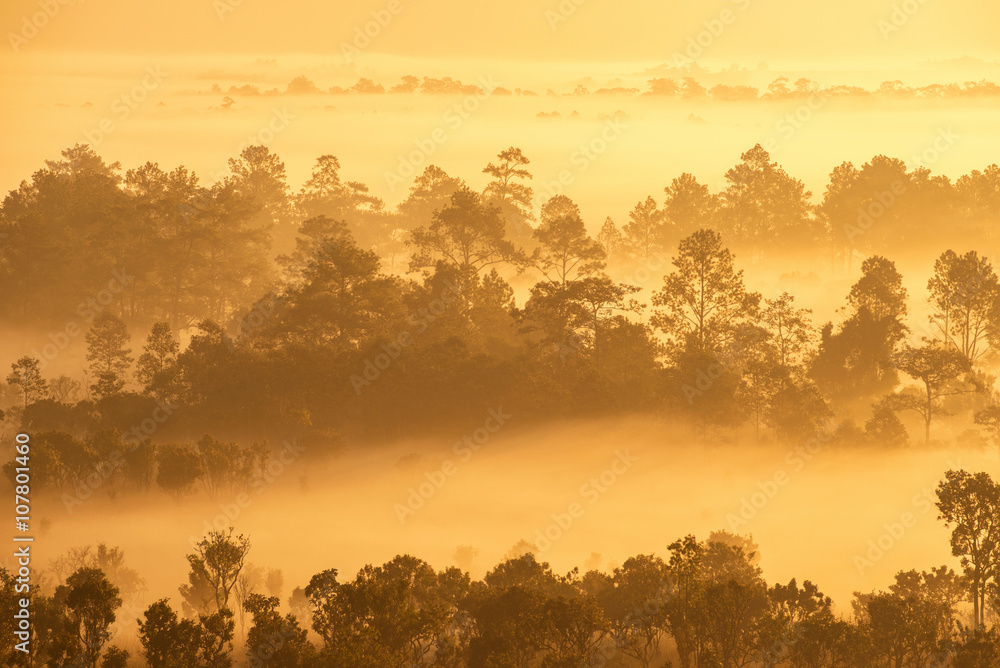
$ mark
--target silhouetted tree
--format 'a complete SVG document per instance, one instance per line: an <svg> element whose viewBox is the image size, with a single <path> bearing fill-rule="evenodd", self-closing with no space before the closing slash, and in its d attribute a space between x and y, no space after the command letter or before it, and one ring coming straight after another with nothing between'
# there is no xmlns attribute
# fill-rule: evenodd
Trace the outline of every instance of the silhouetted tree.
<svg viewBox="0 0 1000 668"><path fill-rule="evenodd" d="M803 247L816 245L819 235L818 227L811 216L810 193L804 189L802 182L789 176L777 163L771 162L769 154L759 144L741 155L741 162L726 173L727 187L721 194L723 220L732 225L731 233L735 242L747 248L753 258L765 247L797 245Z"/></svg>
<svg viewBox="0 0 1000 668"><path fill-rule="evenodd" d="M735 269L732 253L722 246L721 236L715 232L703 229L682 240L677 255L672 262L676 270L664 278L664 288L653 294L653 305L659 308L654 312L651 322L666 334L674 351L685 349L702 353L718 353L731 341L738 325L756 312L761 295L745 291L743 280L743 272Z"/></svg>
<svg viewBox="0 0 1000 668"><path fill-rule="evenodd" d="M181 588L181 593L188 599L196 582L200 580L207 583L216 612L229 608L229 598L243 567L250 548L250 540L242 535L233 536L233 527L226 530L212 530L195 546L192 554L186 555L190 566L191 584Z"/></svg>
<svg viewBox="0 0 1000 668"><path fill-rule="evenodd" d="M148 393L167 403L176 391L176 363L180 345L174 338L168 322L158 322L153 325L143 350L137 361L136 378Z"/></svg>
<svg viewBox="0 0 1000 668"><path fill-rule="evenodd" d="M942 397L968 393L974 390L966 384L958 382L958 378L972 370L969 360L960 350L932 343L916 348L906 345L895 357L898 368L923 384L922 390L913 391L913 388L907 388L894 395L894 410L912 409L919 413L925 422L925 444L929 444L932 419L935 414L942 414L945 410L937 404Z"/></svg>
<svg viewBox="0 0 1000 668"><path fill-rule="evenodd" d="M87 347L87 360L90 364L91 375L96 379L90 389L100 398L106 397L120 392L125 387L125 377L133 361L129 347L130 337L124 322L105 311L95 319L92 327L85 335Z"/></svg>
<svg viewBox="0 0 1000 668"><path fill-rule="evenodd" d="M247 652L249 665L264 668L296 668L307 665L313 660L314 649L307 639L307 632L299 626L298 621L291 613L282 618L278 610L279 600L275 597L266 597L260 594L251 594L245 604L245 609L253 615L253 625L247 635Z"/></svg>
<svg viewBox="0 0 1000 668"><path fill-rule="evenodd" d="M478 273L487 267L503 263L522 263L525 258L506 237L504 225L498 209L482 201L479 195L467 188L462 188L453 194L448 206L435 213L432 223L428 226L414 229L410 243L415 249L411 262L411 270L429 269L440 259L464 272Z"/></svg>
<svg viewBox="0 0 1000 668"><path fill-rule="evenodd" d="M165 491L179 497L190 492L202 474L199 455L193 447L186 445L165 444L156 448L157 471L156 482Z"/></svg>
<svg viewBox="0 0 1000 668"><path fill-rule="evenodd" d="M716 215L719 204L717 197L711 194L707 185L699 183L696 177L688 173L684 173L672 180L671 184L664 189L666 197L663 209L666 219L661 243L665 249L676 245L680 239L687 237L701 229L714 227L716 223Z"/></svg>
<svg viewBox="0 0 1000 668"><path fill-rule="evenodd" d="M67 578L66 584L60 586L56 589L55 598L58 603L65 606L81 643L82 657L91 668L96 668L98 660L104 647L112 638L111 626L117 618L115 612L122 604L118 588L112 585L103 572L96 568L82 568Z"/></svg>
<svg viewBox="0 0 1000 668"><path fill-rule="evenodd" d="M569 213L556 217L543 216L541 224L533 233L539 245L531 258L536 267L550 280L564 285L571 280L586 277L602 270L605 265L606 254L602 246L588 236L583 221L576 213Z"/></svg>
<svg viewBox="0 0 1000 668"><path fill-rule="evenodd" d="M936 506L940 512L939 516L952 531L951 540L952 554L961 559L974 607L973 629L984 628L986 595L990 582L996 580L1000 563L1000 524L997 520L1000 515L1000 486L986 473L971 474L963 470L949 470L944 480L938 485Z"/></svg>
<svg viewBox="0 0 1000 668"><path fill-rule="evenodd" d="M648 265L652 257L659 254L664 249L662 245L664 237L664 214L658 207L656 201L650 196L645 201L637 203L629 215L629 222L623 226L622 233L626 244L637 258Z"/></svg>
<svg viewBox="0 0 1000 668"><path fill-rule="evenodd" d="M1000 283L990 262L972 250L961 256L950 250L942 254L935 263L934 275L928 282L931 306L936 310L930 321L938 328L943 341L952 345L974 364L988 351L988 337L1000 324Z"/></svg>
<svg viewBox="0 0 1000 668"><path fill-rule="evenodd" d="M894 363L894 354L908 330L905 324L907 291L902 285L902 278L892 262L882 257L867 258L862 265L862 276L852 288L848 296L849 315L835 334L831 323L823 328L818 352L811 366L811 374L824 391L836 398L850 397L855 398L870 397L890 391L896 386L898 379Z"/></svg>
<svg viewBox="0 0 1000 668"><path fill-rule="evenodd" d="M34 401L44 398L48 390L48 385L41 375L40 361L26 355L11 364L11 372L6 379L7 384L17 385L23 397L23 408L27 409L28 405Z"/></svg>
<svg viewBox="0 0 1000 668"><path fill-rule="evenodd" d="M506 234L512 239L522 243L531 237L531 222L535 219L531 209L533 194L531 187L522 182L533 178L525 167L530 163L519 148L511 147L497 154L498 164L489 163L482 171L494 179L487 184L483 192L483 200L487 205L497 207L506 225Z"/></svg>

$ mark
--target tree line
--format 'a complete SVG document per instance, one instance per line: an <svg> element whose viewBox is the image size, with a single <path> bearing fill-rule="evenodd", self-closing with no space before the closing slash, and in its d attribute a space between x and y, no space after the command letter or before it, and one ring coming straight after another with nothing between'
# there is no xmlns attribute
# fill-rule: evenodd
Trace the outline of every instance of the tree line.
<svg viewBox="0 0 1000 668"><path fill-rule="evenodd" d="M775 101L816 97L846 97L896 100L975 99L1000 95L1000 86L988 80L911 87L898 80L884 81L874 90L848 85L835 85L824 88L816 81L801 76L793 82L783 75L775 79L763 90L747 84L718 84L708 87L694 76L653 77L646 81L646 91L635 87L617 86L601 88L592 91L583 84L578 84L571 93L560 94L578 96L590 95L657 96L677 97L687 100L711 100L721 102ZM439 78L404 75L397 84L388 86L363 76L350 87L332 86L324 90L303 74L292 79L283 91L277 88L263 90L254 84L232 85L226 90L214 83L209 92L225 95L223 108L228 109L237 102L230 96L245 97L288 95L407 94L436 95L482 95L539 97L537 92L517 87L513 91L501 86L493 88L466 83L447 77ZM711 73L689 60L687 70L704 75ZM551 97L559 95L549 88L544 95Z"/></svg>
<svg viewBox="0 0 1000 668"><path fill-rule="evenodd" d="M390 666L486 667L677 666L684 668L927 668L993 668L1000 662L1000 529L1000 486L986 474L949 470L936 489L939 516L951 530L952 554L961 559L962 573L943 566L926 571L900 571L886 591L855 592L851 615L836 615L831 600L812 581L767 584L759 566L759 548L751 538L717 530L702 542L690 534L669 544L665 558L652 553L633 556L608 572L575 569L562 576L536 558L534 548L523 541L480 580L472 580L467 568L478 552L470 546L458 547L453 558L461 565L438 571L416 556L400 555L380 566L366 565L352 578L342 579L335 568L324 570L291 592L283 615L281 571L264 572L250 564L251 539L228 529L209 531L188 556L188 582L179 587L180 613L167 597L135 612L141 664L153 668L228 668L234 664L265 668L340 666L383 668ZM114 643L123 587L135 588L136 576L119 551L102 545L96 555L77 550L78 568L48 594L32 593L34 665L126 666L130 654ZM0 608L12 615L17 602L12 574L0 569ZM29 665L29 661L4 642L5 666Z"/></svg>
<svg viewBox="0 0 1000 668"><path fill-rule="evenodd" d="M868 254L835 322L819 324L789 290L766 296L748 287L724 233L750 258L766 255L774 244L809 240L860 202L873 202L874 172L903 164L880 158L859 170L837 168L844 187L830 188L820 208L807 205L802 184L787 176L758 145L729 174L730 188L715 197L690 177L676 179L663 209L649 197L620 230L609 221L595 240L589 235L577 204L563 194L550 197L533 222L527 157L512 147L483 170L494 178L481 193L429 166L395 215L385 212L362 184L340 182L336 158L326 155L298 198L286 197L280 162L263 147L252 147L232 162L233 175L205 191L182 167L168 176L152 164L128 173L124 187L92 151L79 146L6 198L0 217L12 232L0 251L0 271L11 293L28 296L19 315L80 313L12 362L4 396L10 421L54 441L92 442L90 457L71 475L142 451L144 440L194 443L207 433L243 443L297 440L332 452L344 438L386 439L477 424L487 410L501 406L525 423L561 417L649 413L662 415L701 438L798 443L820 434L841 445L904 445L918 428L926 445L944 417L968 445L1000 445L1000 408L991 374L1000 337L1000 283L989 259L973 249L940 252L922 298L930 305L929 318L911 319L903 277L889 257ZM952 186L934 176L935 187L903 207L903 197L919 189L912 183L893 190L897 205L883 209L886 230L905 246L908 233L949 197L927 198ZM267 266L267 231L294 218L293 210L306 217L275 261L282 278L264 279L255 269ZM72 346L84 347L87 365L81 376L46 376L46 367ZM635 279L669 242L672 260L647 300ZM118 277L73 312L70 292L106 272ZM387 258L376 220L389 221L404 256ZM519 304L513 284L530 285ZM955 194L970 186L973 176L960 178ZM976 195L982 216L994 204ZM995 167L976 177L989 181L1000 173ZM405 275L391 270L406 259ZM411 228L395 227L402 216Z"/></svg>
<svg viewBox="0 0 1000 668"><path fill-rule="evenodd" d="M183 166L168 171L151 162L123 173L119 163L108 165L89 147L78 144L22 182L0 205L0 287L12 297L0 306L0 320L24 326L58 327L109 310L135 328L166 320L175 331L211 319L228 329L258 298L288 282L288 272L305 260L297 241L315 242L327 233L321 219L344 223L358 246L377 255L387 275L406 274L428 245L413 234L435 224L435 214L450 207L453 195L469 190L465 182L430 164L415 178L404 201L390 209L361 182L344 180L336 156L319 156L311 175L297 193L288 186L283 161L264 146L246 147L210 187L202 184L198 176ZM601 229L598 239L613 270L647 266L651 257L671 255L680 240L703 228L714 229L749 262L790 252L845 268L857 257L948 246L959 236L995 243L994 221L1000 211L1000 169L993 165L953 180L881 155L859 167L846 162L833 169L821 199L814 205L811 193L757 145L726 173L718 193L687 172L669 180L662 194L641 200L618 221L587 221L584 228ZM511 146L482 170L491 178L479 196L481 205L498 210L508 240L529 255L541 245L535 230L565 216L579 216L578 208L549 183L532 190L530 160ZM520 268L539 276L537 262Z"/></svg>

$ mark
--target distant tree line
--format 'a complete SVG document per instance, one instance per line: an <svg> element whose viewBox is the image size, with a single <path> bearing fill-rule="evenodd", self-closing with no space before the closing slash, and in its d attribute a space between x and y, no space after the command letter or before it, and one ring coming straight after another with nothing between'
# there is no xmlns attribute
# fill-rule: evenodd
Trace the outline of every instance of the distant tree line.
<svg viewBox="0 0 1000 668"><path fill-rule="evenodd" d="M722 102L779 101L813 97L851 97L864 99L897 100L975 99L1000 95L1000 85L986 79L961 83L933 84L914 87L905 85L901 80L884 81L874 90L848 85L833 85L824 88L816 81L801 76L793 82L786 76L777 77L763 90L747 84L706 84L696 76L680 76L686 72L703 75L718 79L720 75L707 72L688 58L674 77L655 77L647 80L645 91L635 87L619 86L599 88L592 91L583 84L577 84L572 92L558 94L551 89L546 90L545 97L561 95L581 96L585 95L656 96L676 97L688 100L710 100ZM333 86L324 90L308 77L301 75L292 79L283 90L276 88L264 90L253 84L231 85L225 90L216 83L208 92L227 95L223 108L229 109L236 101L230 96L249 98L260 96L292 95L405 94L438 95L486 95L539 97L539 92L515 87L513 91L501 86L467 84L449 77L438 78L404 75L397 84L387 86L364 76L349 87Z"/></svg>

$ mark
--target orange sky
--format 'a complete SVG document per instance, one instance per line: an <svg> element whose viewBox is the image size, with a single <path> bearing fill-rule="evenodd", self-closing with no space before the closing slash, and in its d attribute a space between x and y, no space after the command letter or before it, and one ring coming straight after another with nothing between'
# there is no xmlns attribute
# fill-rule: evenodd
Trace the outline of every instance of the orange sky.
<svg viewBox="0 0 1000 668"><path fill-rule="evenodd" d="M59 9L29 45L30 50L66 49L120 53L339 53L340 43L352 39L356 27L371 19L371 12L395 6L397 12L369 48L372 52L441 57L485 56L489 57L583 61L622 60L665 60L727 9L735 18L711 45L705 57L754 64L761 60L822 63L880 59L918 60L963 55L997 59L996 25L1000 25L1000 5L984 0L845 0L821 3L796 0L728 0L654 3L640 0L508 0L502 3L479 0L382 0L321 2L314 0L178 0L152 3L118 0L6 0L0 8L0 22L7 37L46 2ZM893 30L878 21L892 21L895 6L899 8Z"/></svg>

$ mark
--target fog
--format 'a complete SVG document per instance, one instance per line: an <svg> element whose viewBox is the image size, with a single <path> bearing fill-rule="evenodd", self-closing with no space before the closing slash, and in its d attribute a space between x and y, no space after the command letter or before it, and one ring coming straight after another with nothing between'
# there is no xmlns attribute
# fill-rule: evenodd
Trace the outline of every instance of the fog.
<svg viewBox="0 0 1000 668"><path fill-rule="evenodd" d="M6 122L20 128L6 143L0 185L9 190L42 165L42 159L76 143L89 143L107 160L131 169L151 160L166 170L184 164L209 184L227 173L227 160L251 143L263 143L283 159L293 191L306 180L319 155L331 153L339 157L345 178L363 182L391 208L405 197L414 177L431 163L481 189L488 179L480 170L498 151L515 144L530 158L537 204L561 191L579 203L588 227L595 232L608 215L620 223L632 205L650 195L659 199L672 178L689 171L715 192L722 189L723 176L754 143L762 143L774 159L813 192L813 202L821 198L831 170L845 160L859 165L881 153L953 178L995 162L1000 140L988 98L892 101L881 98L839 98L741 102L697 101L669 97L595 93L602 88L631 87L645 93L650 78L681 78L693 73L657 67L656 63L536 64L480 59L462 63L380 57L361 70L315 56L197 58L27 55L19 68L3 70L0 85L14 100L4 112ZM822 86L852 85L875 91L882 81L901 79L908 86L981 79L985 72L975 60L962 67L866 70L706 70L694 74L702 85L729 84L753 85L763 92L778 76L812 78ZM485 88L530 91L536 95L292 94L285 91L293 78L304 76L321 90L353 86L362 75L389 89L405 75L449 77ZM946 151L926 154L943 131L958 135ZM254 86L267 95L228 93L230 87ZM618 120L611 141L600 141L610 119ZM590 158L580 151L593 143L598 150ZM569 173L569 185L559 186L560 172ZM590 94L572 95L582 85ZM234 103L223 110L227 93ZM431 140L437 130L445 139Z"/></svg>
<svg viewBox="0 0 1000 668"><path fill-rule="evenodd" d="M347 451L319 465L307 451L288 467L276 465L271 481L250 488L248 499L225 493L213 502L202 496L179 503L156 495L109 501L100 489L70 513L58 499L48 499L37 512L51 523L35 547L40 565L74 547L102 542L123 547L129 565L147 581L146 604L164 596L178 601L177 587L186 581L191 541L200 540L209 525L232 526L253 540L248 562L284 572L283 599L321 570L334 567L347 580L365 563L378 564L409 552L441 569L454 564L454 548L465 544L480 550L470 573L479 578L520 541L539 542L539 530L552 544L537 554L559 573L586 566L608 571L640 552L667 555L667 544L691 532L703 539L718 528L751 535L759 544L763 573L768 582L811 579L848 615L852 593L888 587L896 571L958 565L949 548L949 532L936 517L933 490L948 468L998 472L998 454L949 448L876 451L825 446L759 447L746 439L733 443L694 444L658 420L642 419L554 424L545 428L519 426L516 414L475 450L460 444L466 436L475 444L477 424L450 442L407 442ZM558 531L553 515L566 515L573 502L584 510ZM898 525L905 512L916 518L897 538L886 525ZM881 540L884 555L869 550Z"/></svg>

